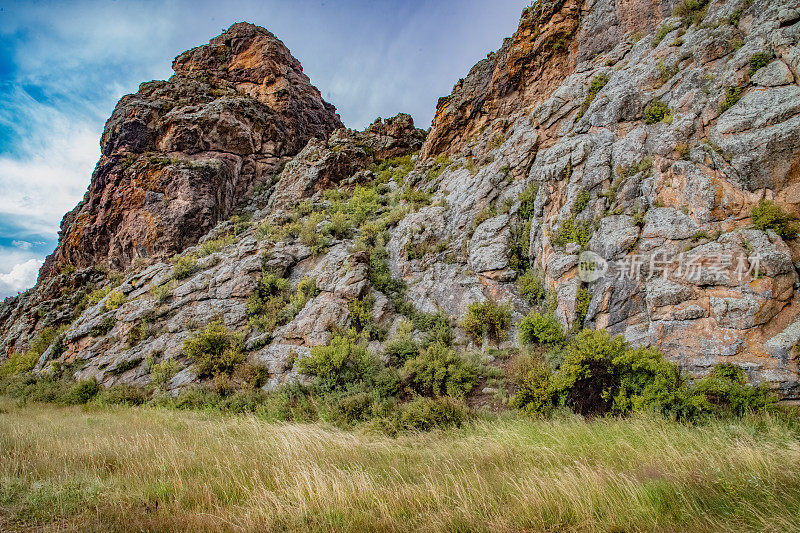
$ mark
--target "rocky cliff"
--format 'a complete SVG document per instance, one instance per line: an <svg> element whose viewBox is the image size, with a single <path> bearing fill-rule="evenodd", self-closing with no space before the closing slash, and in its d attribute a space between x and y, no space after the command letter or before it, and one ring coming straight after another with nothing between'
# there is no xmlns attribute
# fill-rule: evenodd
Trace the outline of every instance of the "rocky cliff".
<svg viewBox="0 0 800 533"><path fill-rule="evenodd" d="M150 382L153 362L174 360L178 371L168 384L173 390L200 379L183 352L183 340L215 319L240 333L248 361L268 368L268 387L298 378L295 362L338 330L354 326L369 335L375 353L409 318L418 336L443 319L456 327L470 303L489 299L512 304L515 322L533 307L550 308L567 331L583 327L607 329L637 345L657 346L689 374L703 375L718 361L734 362L746 370L752 383L767 382L787 400L800 397L795 346L800 338L800 249L790 217L800 215L800 11L795 0L669 1L553 0L539 2L524 11L518 31L439 101L432 131L425 137L405 114L373 125L362 133L341 128L332 107L323 101L284 46L265 30L242 24L176 59L171 81L150 83L120 102L102 137L103 153L85 200L65 218L60 245L48 262L36 288L0 307L0 345L6 354L24 350L58 326L58 336L40 356L37 368L46 372L54 363L71 363L78 377L95 377L104 384ZM466 349L472 341L457 327L454 342Z"/></svg>
<svg viewBox="0 0 800 533"><path fill-rule="evenodd" d="M138 93L122 98L107 123L101 139L101 156L84 200L63 219L59 246L49 258L41 274L45 279L68 265L80 268L102 266L119 270L169 257L193 244L258 187L266 185L280 165L299 152L311 138L326 139L333 130L342 126L333 106L324 101L284 44L266 30L241 22L207 44L183 53L173 61L174 76L167 81L156 81L142 84Z"/></svg>

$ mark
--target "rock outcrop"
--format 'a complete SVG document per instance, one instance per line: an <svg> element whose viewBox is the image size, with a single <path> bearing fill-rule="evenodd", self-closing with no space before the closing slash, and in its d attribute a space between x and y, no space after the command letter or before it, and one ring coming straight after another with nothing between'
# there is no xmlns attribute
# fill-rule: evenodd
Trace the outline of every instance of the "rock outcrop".
<svg viewBox="0 0 800 533"><path fill-rule="evenodd" d="M311 138L326 139L332 131L343 126L333 106L324 101L284 44L264 28L240 22L206 44L182 54L173 61L174 76L167 81L156 81L142 84L138 93L121 98L100 139L102 152L85 199L63 219L59 246L41 271L44 280L63 268L99 266L118 270L130 267L135 261L146 262L166 258L194 244L218 222L228 217L235 206L273 178L280 164L299 152Z"/></svg>
<svg viewBox="0 0 800 533"><path fill-rule="evenodd" d="M746 369L752 383L768 382L785 399L800 399L795 345L800 339L800 246L792 233L754 224L752 209L764 200L800 217L800 13L794 0L715 1L686 4L675 1L547 0L525 10L517 32L441 99L427 140L406 115L375 123L362 133L338 128L338 120L279 42L267 32L244 24L175 60L176 75L168 82L153 82L121 102L103 137L103 155L86 200L65 219L63 238L35 290L0 306L0 348L21 351L47 326L65 325L60 344L42 354L37 369L45 372L52 361L74 363L78 377L96 377L104 384L150 382L147 361L176 360L180 370L170 383L171 390L198 381L182 352L183 339L216 318L244 335L250 362L267 365L270 387L297 378L296 359L330 340L331 332L365 320L350 314L366 305L373 329L371 348L377 353L410 311L444 315L456 326L471 303L489 298L512 304L516 321L536 306L550 308L567 331L582 327L604 328L636 345L657 347L689 373L702 376L717 362L732 362ZM296 294L267 333L259 329L254 295L264 291L262 274L282 275ZM533 271L551 295L546 303L523 299L517 280L525 269ZM104 290L82 310L73 291ZM130 268L116 279L90 267ZM470 339L456 328L455 342L469 348ZM302 289L315 279L315 291Z"/></svg>

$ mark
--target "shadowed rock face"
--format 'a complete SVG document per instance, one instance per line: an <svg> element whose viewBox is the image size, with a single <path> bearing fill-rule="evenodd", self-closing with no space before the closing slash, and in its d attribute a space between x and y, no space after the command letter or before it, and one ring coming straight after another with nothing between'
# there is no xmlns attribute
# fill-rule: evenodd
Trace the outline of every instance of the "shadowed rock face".
<svg viewBox="0 0 800 533"><path fill-rule="evenodd" d="M325 139L336 128L343 127L333 106L324 101L284 44L264 28L240 22L208 44L183 53L172 63L176 74L167 81L156 81L142 84L138 93L123 97L107 123L101 141L102 156L94 172L89 190L81 203L63 219L60 244L41 272L44 279L69 264L79 268L102 265L114 269L126 269L136 259L152 260L167 257L193 244L220 220L228 216L234 206L271 178L282 160L299 152L311 138Z"/></svg>
<svg viewBox="0 0 800 533"><path fill-rule="evenodd" d="M696 25L671 15L674 0L545 0L524 13L517 32L441 99L428 139L406 114L377 122L362 132L344 129L280 42L263 29L240 23L206 45L180 55L170 81L148 83L120 102L102 137L103 154L84 202L64 219L62 241L33 292L0 305L0 355L22 350L47 326L66 326L60 353L44 352L38 365L76 362L78 378L96 377L103 385L149 382L143 359L175 358L181 370L168 386L173 390L197 381L181 347L190 332L221 316L229 328L246 332L247 360L268 366L271 387L298 378L295 360L331 338L331 330L349 327L352 300L369 296L373 321L392 335L403 319L394 299L372 284L373 246L384 246L389 275L406 286L404 303L426 313L444 313L456 325L471 303L489 298L512 304L515 323L532 309L516 282L524 269L534 269L552 296L548 303L565 330L587 327L624 335L635 346L656 346L690 375L705 375L716 362L732 362L745 369L752 383L769 382L783 398L800 399L796 346L800 337L800 243L792 236L755 228L750 214L761 199L769 199L794 216L800 216L800 16L795 0L712 1ZM306 277L315 279L320 292L268 334L248 330L248 301L265 269L283 274L294 287ZM335 230L331 205L357 190L361 195L363 226ZM101 302L83 307L74 291L112 286L126 298L116 310ZM611 266L610 274L594 281L580 278L580 252L589 251ZM165 257L177 252L197 263L187 279ZM115 282L90 266L132 267ZM225 220L235 206L253 219L249 227ZM760 52L772 58L760 71L750 73L750 59ZM466 350L476 348L457 327L454 340ZM149 336L121 342L146 325ZM152 261L146 268L132 263L137 257ZM114 324L109 332L94 335L103 324ZM513 328L504 348L517 342ZM218 243L201 251L197 241Z"/></svg>

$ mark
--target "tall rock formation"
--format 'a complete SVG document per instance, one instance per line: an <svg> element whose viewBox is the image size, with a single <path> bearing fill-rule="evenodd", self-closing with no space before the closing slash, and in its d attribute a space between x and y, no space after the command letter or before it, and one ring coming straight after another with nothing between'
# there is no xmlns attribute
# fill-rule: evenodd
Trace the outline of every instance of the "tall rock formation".
<svg viewBox="0 0 800 533"><path fill-rule="evenodd" d="M125 269L138 259L149 261L170 256L194 244L258 186L267 184L285 158L297 154L311 138L326 139L333 130L343 126L333 106L324 101L284 44L268 31L252 24L237 23L207 44L185 52L173 61L174 75L167 81L155 81L142 84L138 93L121 98L101 137L102 154L85 198L62 222L60 244L41 272L45 279L65 267L103 266L113 269Z"/></svg>
<svg viewBox="0 0 800 533"><path fill-rule="evenodd" d="M656 346L691 375L704 375L718 361L743 366L753 384L766 381L786 399L800 399L795 345L800 341L800 247L795 229L752 217L762 199L791 215L800 216L800 11L795 0L746 0L683 2L672 0L546 0L525 10L518 31L439 101L433 127L426 140L407 115L375 123L364 132L336 129L338 120L279 42L265 30L239 24L209 44L179 56L171 81L145 84L139 94L123 99L103 135L103 155L86 200L65 220L63 237L37 288L0 306L0 349L22 351L49 326L64 326L60 341L41 354L37 370L46 372L51 362L72 363L78 377L95 377L104 384L150 382L147 360L175 359L180 370L168 386L173 390L199 380L183 353L183 340L216 318L244 335L248 361L268 367L268 387L298 378L295 361L331 338L331 331L355 325L369 330L375 353L408 316L421 336L435 313L457 325L471 303L490 298L513 305L515 322L535 307L553 311L565 330L600 327L642 346ZM544 302L524 298L518 282L525 270L550 293ZM128 271L116 277L87 268L99 264ZM464 349L479 349L456 327L455 343ZM284 276L290 288L277 289L270 276ZM153 262L145 268L133 262L141 256Z"/></svg>

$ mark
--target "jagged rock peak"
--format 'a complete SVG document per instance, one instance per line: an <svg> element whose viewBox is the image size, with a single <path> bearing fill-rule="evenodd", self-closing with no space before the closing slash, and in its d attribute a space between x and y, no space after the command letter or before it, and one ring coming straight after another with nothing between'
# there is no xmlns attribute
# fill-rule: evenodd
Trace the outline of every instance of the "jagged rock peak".
<svg viewBox="0 0 800 533"><path fill-rule="evenodd" d="M175 58L173 68L177 75L207 72L218 78L232 83L238 91L254 98L282 113L295 113L299 111L310 116L311 122L306 125L311 131L305 132L320 137L326 137L336 108L323 100L319 91L304 73L302 66L280 39L262 27L244 22L239 22L231 26L226 32L212 39L209 43L187 51Z"/></svg>
<svg viewBox="0 0 800 533"><path fill-rule="evenodd" d="M46 263L40 277L47 278L65 267L82 268L99 265L121 271L137 261L149 262L168 257L192 245L260 185L268 183L280 165L300 151L311 138L325 139L336 129L343 126L333 106L324 100L284 44L267 30L251 24L237 23L222 35L177 57L174 62L175 74L169 80L143 83L137 93L122 97L108 121L101 139L102 154L84 200L62 220L60 245Z"/></svg>

